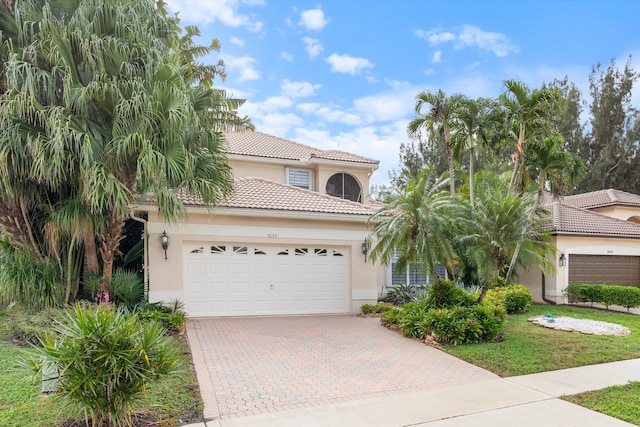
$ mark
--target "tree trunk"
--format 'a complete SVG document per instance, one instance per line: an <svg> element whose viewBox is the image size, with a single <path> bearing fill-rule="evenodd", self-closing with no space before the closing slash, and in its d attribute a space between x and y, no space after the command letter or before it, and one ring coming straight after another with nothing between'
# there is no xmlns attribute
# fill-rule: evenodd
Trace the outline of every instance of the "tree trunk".
<svg viewBox="0 0 640 427"><path fill-rule="evenodd" d="M122 233L124 226L125 216L114 212L109 212L105 217L105 228L103 233L100 237L100 253L102 257L103 265L103 282L106 289L111 290L111 286L113 273L113 265L116 254L120 253L119 248L120 241L124 238Z"/></svg>
<svg viewBox="0 0 640 427"><path fill-rule="evenodd" d="M470 205L473 210L474 207L474 166L475 148L473 138L474 137L470 137L469 158L469 178L470 200Z"/></svg>
<svg viewBox="0 0 640 427"><path fill-rule="evenodd" d="M99 266L96 243L95 228L93 220L91 220L88 225L88 229L84 233L83 238L85 251L84 252L84 262L83 269L85 276L98 274L99 270Z"/></svg>
<svg viewBox="0 0 640 427"><path fill-rule="evenodd" d="M453 159L452 151L450 143L450 130L449 126L445 122L444 127L445 146L447 157L449 174L450 176L450 191L452 198L455 194L455 169Z"/></svg>

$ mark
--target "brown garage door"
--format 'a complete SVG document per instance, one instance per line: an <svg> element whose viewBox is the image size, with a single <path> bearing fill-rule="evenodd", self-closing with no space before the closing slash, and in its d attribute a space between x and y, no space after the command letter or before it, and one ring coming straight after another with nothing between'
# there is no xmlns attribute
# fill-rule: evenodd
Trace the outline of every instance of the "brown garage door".
<svg viewBox="0 0 640 427"><path fill-rule="evenodd" d="M604 284L631 286L640 286L640 257L636 256L594 255L569 255L569 283L579 283Z"/></svg>

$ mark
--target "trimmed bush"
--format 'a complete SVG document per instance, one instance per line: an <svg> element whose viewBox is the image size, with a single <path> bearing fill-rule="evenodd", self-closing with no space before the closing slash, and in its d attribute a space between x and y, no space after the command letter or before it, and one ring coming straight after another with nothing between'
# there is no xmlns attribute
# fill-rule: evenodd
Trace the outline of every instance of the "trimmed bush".
<svg viewBox="0 0 640 427"><path fill-rule="evenodd" d="M435 335L437 341L456 345L460 345L494 340L503 329L506 316L505 310L500 306L489 303L483 303L472 307L460 307L437 309L430 310L420 326L424 335L431 333Z"/></svg>
<svg viewBox="0 0 640 427"><path fill-rule="evenodd" d="M375 306L368 304L363 304L361 307L361 312L364 314L371 314L375 312L374 309Z"/></svg>
<svg viewBox="0 0 640 427"><path fill-rule="evenodd" d="M460 287L456 286L453 281L441 279L439 286L431 285L429 293L426 302L430 308L443 308L461 306L469 307L475 304L475 298Z"/></svg>
<svg viewBox="0 0 640 427"><path fill-rule="evenodd" d="M608 308L611 305L621 306L629 309L640 307L640 288L628 286L622 286L599 284L571 284L566 288L565 293L570 303L596 303L604 305Z"/></svg>
<svg viewBox="0 0 640 427"><path fill-rule="evenodd" d="M485 300L501 306L505 309L508 314L516 314L529 312L528 311L533 299L530 289L524 286L517 284L512 285L496 287L489 290L485 296Z"/></svg>
<svg viewBox="0 0 640 427"><path fill-rule="evenodd" d="M398 329L398 324L402 315L403 310L396 307L394 307L382 313L380 319L382 325L389 327L393 329Z"/></svg>
<svg viewBox="0 0 640 427"><path fill-rule="evenodd" d="M394 307L388 304L379 304L373 305L367 304L363 304L361 307L361 312L364 314L378 314L383 313L386 311L393 309Z"/></svg>
<svg viewBox="0 0 640 427"><path fill-rule="evenodd" d="M423 301L424 302L417 302L409 303L404 305L398 322L398 326L401 332L407 337L423 339L426 337L419 325L427 314L429 307L427 303Z"/></svg>

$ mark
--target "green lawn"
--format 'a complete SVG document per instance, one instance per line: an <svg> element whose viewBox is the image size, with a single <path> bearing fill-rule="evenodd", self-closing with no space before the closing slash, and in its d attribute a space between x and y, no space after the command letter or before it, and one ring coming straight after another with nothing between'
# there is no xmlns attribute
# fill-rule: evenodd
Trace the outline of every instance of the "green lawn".
<svg viewBox="0 0 640 427"><path fill-rule="evenodd" d="M632 382L626 385L609 387L601 390L582 393L577 395L562 397L567 401L575 403L582 406L634 424L640 426L640 382Z"/></svg>
<svg viewBox="0 0 640 427"><path fill-rule="evenodd" d="M0 427L21 427L26 426L49 427L59 426L69 418L82 418L82 414L74 413L60 404L53 395L44 395L40 393L40 384L34 384L26 380L28 373L27 369L18 367L18 362L26 350L7 341L6 334L0 333ZM157 425L172 426L196 421L202 410L202 405L194 373L186 370L183 375L170 378L150 386L139 405L133 411L150 414L157 420ZM5 311L0 308L0 332L2 329ZM185 366L190 364L189 355L185 353Z"/></svg>
<svg viewBox="0 0 640 427"><path fill-rule="evenodd" d="M503 377L534 373L640 357L640 316L579 307L533 304L529 313L518 315L509 315L506 322L504 341L495 343L486 343L462 346L445 346L446 351L466 361L489 370ZM585 318L621 324L630 328L631 334L625 337L588 335L554 330L531 324L527 319L540 314L551 313L557 316L568 316L576 318Z"/></svg>

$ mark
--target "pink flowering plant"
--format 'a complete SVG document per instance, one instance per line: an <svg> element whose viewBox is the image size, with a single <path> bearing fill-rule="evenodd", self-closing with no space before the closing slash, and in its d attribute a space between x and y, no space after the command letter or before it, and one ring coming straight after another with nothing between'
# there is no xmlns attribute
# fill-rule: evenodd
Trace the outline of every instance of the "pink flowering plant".
<svg viewBox="0 0 640 427"><path fill-rule="evenodd" d="M100 306L108 307L109 305L109 293L106 289L104 283L100 283L98 286L98 292L96 293L96 297Z"/></svg>

